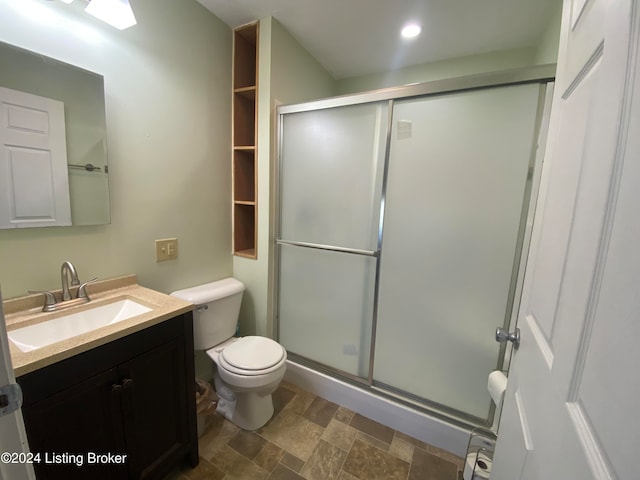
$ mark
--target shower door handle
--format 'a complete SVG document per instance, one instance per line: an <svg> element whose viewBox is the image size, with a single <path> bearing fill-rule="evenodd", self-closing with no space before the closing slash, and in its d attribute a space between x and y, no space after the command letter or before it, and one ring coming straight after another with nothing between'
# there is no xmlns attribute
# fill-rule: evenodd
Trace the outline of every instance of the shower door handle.
<svg viewBox="0 0 640 480"><path fill-rule="evenodd" d="M519 346L520 342L520 329L516 328L514 332L510 333L505 329L501 327L497 327L495 334L495 338L497 342L502 343L509 341L513 343L514 348L517 350Z"/></svg>

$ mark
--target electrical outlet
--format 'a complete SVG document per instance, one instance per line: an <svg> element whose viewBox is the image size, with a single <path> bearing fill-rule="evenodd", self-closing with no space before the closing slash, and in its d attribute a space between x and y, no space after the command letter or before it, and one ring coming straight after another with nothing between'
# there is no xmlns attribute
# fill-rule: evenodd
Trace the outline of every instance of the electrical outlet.
<svg viewBox="0 0 640 480"><path fill-rule="evenodd" d="M155 241L156 249L156 262L176 259L178 254L178 243L176 238L171 238L169 239L161 239Z"/></svg>

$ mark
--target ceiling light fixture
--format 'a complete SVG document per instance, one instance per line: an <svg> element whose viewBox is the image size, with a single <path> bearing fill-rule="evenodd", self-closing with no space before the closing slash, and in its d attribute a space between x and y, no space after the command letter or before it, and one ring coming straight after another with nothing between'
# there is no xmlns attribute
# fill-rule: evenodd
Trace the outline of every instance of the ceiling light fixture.
<svg viewBox="0 0 640 480"><path fill-rule="evenodd" d="M85 11L90 14L99 19L120 30L125 29L137 24L135 17L128 0L91 0Z"/></svg>
<svg viewBox="0 0 640 480"><path fill-rule="evenodd" d="M413 38L417 37L421 32L422 31L422 27L418 24L412 23L413 24L408 24L402 28L401 32L401 36L406 39Z"/></svg>

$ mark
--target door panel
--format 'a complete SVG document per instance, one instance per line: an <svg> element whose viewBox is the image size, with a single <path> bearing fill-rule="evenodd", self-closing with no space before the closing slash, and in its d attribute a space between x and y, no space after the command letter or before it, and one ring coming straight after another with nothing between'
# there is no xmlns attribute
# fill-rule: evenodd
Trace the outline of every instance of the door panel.
<svg viewBox="0 0 640 480"><path fill-rule="evenodd" d="M70 203L66 148L66 134L63 102L0 87L0 183L2 187L0 194L0 228L18 228L22 227L71 225Z"/></svg>
<svg viewBox="0 0 640 480"><path fill-rule="evenodd" d="M544 187L537 210L520 317L522 343L513 360L493 465L492 480L559 478L568 479L635 479L640 422L636 408L640 385L636 367L640 362L640 353L636 347L640 337L639 311L640 261L636 252L640 239L637 186L640 182L640 143L633 133L640 130L640 108L634 98L640 91L640 80L637 73L640 14L636 1L591 0L586 2L564 2L558 77L559 85L553 106L549 147L545 156ZM513 458L523 458L516 441L522 430L514 427L520 421L512 405L518 391L527 407L532 443L520 465ZM585 3L582 13L576 17L579 3Z"/></svg>
<svg viewBox="0 0 640 480"><path fill-rule="evenodd" d="M279 319L279 341L290 352L357 377L368 379L374 298L381 192L388 123L388 101L290 113L283 117L280 169L280 222L278 315Z"/></svg>
<svg viewBox="0 0 640 480"><path fill-rule="evenodd" d="M564 266L563 259L566 252L571 226L571 217L576 197L588 117L590 110L589 97L597 75L597 63L575 88L571 96L565 100L564 115L568 118L573 118L572 122L561 122L555 135L566 140L560 144L556 143L558 150L558 158L563 158L562 162L548 164L547 180L549 184L546 188L544 201L546 205L554 205L545 214L545 220L538 231L534 231L534 238L531 242L536 246L532 253L533 258L531 285L530 316L547 341L551 339L561 279Z"/></svg>
<svg viewBox="0 0 640 480"><path fill-rule="evenodd" d="M184 446L188 443L186 399L184 393L186 388L184 344L181 339L176 339L141 355L118 367L119 378L122 379L122 395L126 442L130 453L129 466L132 479L142 479L156 475L176 463L176 459L184 456Z"/></svg>
<svg viewBox="0 0 640 480"><path fill-rule="evenodd" d="M281 239L369 250L377 250L377 233L381 184L387 125L387 104L358 105L296 113L286 115L283 122L283 140L281 150Z"/></svg>
<svg viewBox="0 0 640 480"><path fill-rule="evenodd" d="M281 245L280 264L280 295L279 299L280 343L291 352L362 378L367 378L369 374L369 360L376 261L374 257L285 245Z"/></svg>
<svg viewBox="0 0 640 480"><path fill-rule="evenodd" d="M400 101L394 105L380 279L380 294L376 340L374 380L483 419L488 419L490 402L486 387L487 374L497 368L499 348L491 333L509 317L509 297L519 234L529 167L534 149L540 85L532 84L488 89Z"/></svg>
<svg viewBox="0 0 640 480"><path fill-rule="evenodd" d="M108 480L126 477L126 464L101 464L88 462L87 452L101 453L126 454L122 424L114 419L114 413L119 413L120 409L119 401L110 394L114 384L118 382L115 370L111 369L50 397L45 400L23 407L24 421L29 427L28 436L31 452L41 454L41 461L33 464L38 478L55 479L82 479L91 478ZM67 453L71 455L69 462L57 460L52 455L62 455ZM55 445L55 451L51 450L51 445Z"/></svg>

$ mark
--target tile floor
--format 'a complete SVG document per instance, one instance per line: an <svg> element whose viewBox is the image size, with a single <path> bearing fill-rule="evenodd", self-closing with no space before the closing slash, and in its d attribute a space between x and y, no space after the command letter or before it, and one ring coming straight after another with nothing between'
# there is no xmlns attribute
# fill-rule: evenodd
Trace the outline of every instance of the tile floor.
<svg viewBox="0 0 640 480"><path fill-rule="evenodd" d="M274 393L275 416L262 428L255 432L243 431L219 415L208 417L204 434L199 440L200 464L194 469L185 468L172 474L165 480L304 480L458 480L462 478L463 459L419 441L301 389L284 381Z"/></svg>

